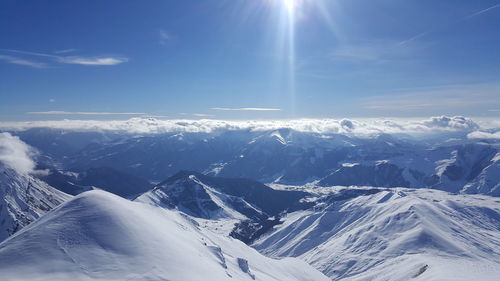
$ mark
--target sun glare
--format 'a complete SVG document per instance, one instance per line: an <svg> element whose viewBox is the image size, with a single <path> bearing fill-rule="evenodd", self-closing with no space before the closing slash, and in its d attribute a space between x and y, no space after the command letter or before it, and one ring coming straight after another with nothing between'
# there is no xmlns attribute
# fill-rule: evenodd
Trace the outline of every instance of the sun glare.
<svg viewBox="0 0 500 281"><path fill-rule="evenodd" d="M296 0L282 0L285 7L289 15L293 15L295 11L296 5Z"/></svg>

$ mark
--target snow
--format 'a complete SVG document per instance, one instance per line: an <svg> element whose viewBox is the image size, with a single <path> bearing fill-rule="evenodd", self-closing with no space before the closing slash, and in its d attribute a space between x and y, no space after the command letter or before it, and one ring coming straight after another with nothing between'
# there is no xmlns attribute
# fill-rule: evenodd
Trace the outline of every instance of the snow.
<svg viewBox="0 0 500 281"><path fill-rule="evenodd" d="M156 188L137 197L135 201L149 204L154 206L172 208L173 206L167 205L163 202L172 201L171 197L175 196L179 199L174 199L174 201L180 201L176 208L185 213L196 217L212 219L226 219L230 221L245 219L246 216L235 210L227 203L230 199L239 201L248 208L255 210L256 213L262 213L243 199L225 194L207 185L198 179L194 175L190 175L186 180L189 182L177 181L170 185L160 185ZM194 196L187 198L180 198L187 192ZM202 196L206 194L207 198ZM197 207L193 208L193 204ZM194 209L198 212L194 213Z"/></svg>
<svg viewBox="0 0 500 281"><path fill-rule="evenodd" d="M176 281L205 280L209 281L236 280L282 280L330 280L319 272L300 260L292 258L274 260L263 256L240 241L218 235L198 227L196 222L179 212L164 209L137 202L132 202L106 192L97 190L84 193L62 205L0 244L0 274L3 280L167 280Z"/></svg>
<svg viewBox="0 0 500 281"><path fill-rule="evenodd" d="M27 174L18 172L4 165L0 161L0 242L43 215L48 211L72 197L71 196L59 191L43 182Z"/></svg>
<svg viewBox="0 0 500 281"><path fill-rule="evenodd" d="M320 204L313 210L301 211L289 214L282 225L276 226L273 231L256 241L253 246L264 254L276 257L292 256L301 258L335 280L408 280L423 270L416 280L496 280L500 273L500 200L489 196L469 195L454 195L442 191L423 189L394 188L383 190L375 194L355 197L344 201L327 200L324 208L319 209Z"/></svg>

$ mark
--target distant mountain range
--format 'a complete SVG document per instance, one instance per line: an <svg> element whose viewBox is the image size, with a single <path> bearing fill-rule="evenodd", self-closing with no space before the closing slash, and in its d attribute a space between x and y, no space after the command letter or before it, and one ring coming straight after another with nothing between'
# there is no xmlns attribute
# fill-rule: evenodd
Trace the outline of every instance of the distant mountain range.
<svg viewBox="0 0 500 281"><path fill-rule="evenodd" d="M139 187L147 181L158 182L184 169L210 175L235 178L246 178L268 183L296 184L300 185L315 181L323 186L342 185L392 187L432 188L458 193L484 194L500 196L499 173L500 141L493 139L467 139L467 132L452 132L422 137L398 134L377 134L363 137L345 134L327 134L300 132L289 129L262 131L241 130L212 133L170 133L141 135L115 132L79 132L39 128L16 132L22 139L41 151L41 162L51 169L87 174L84 179L70 181L77 185L93 185L123 196L128 196L144 192ZM49 179L55 187L59 186L53 177ZM104 174L110 175L104 183L102 178ZM117 191L118 184L125 190Z"/></svg>

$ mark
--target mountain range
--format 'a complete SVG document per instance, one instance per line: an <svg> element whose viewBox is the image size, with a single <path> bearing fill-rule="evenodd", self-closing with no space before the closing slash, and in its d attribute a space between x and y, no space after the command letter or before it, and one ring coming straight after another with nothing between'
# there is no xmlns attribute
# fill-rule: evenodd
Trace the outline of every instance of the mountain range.
<svg viewBox="0 0 500 281"><path fill-rule="evenodd" d="M37 128L3 133L0 145L0 276L5 280L299 280L494 280L500 275L500 167L499 141L491 138L469 138L469 131L452 131L423 136L378 133L364 136L344 133L307 132L287 129L253 130L249 129L185 132L137 133L113 131L80 131ZM345 128L356 126L343 120Z"/></svg>

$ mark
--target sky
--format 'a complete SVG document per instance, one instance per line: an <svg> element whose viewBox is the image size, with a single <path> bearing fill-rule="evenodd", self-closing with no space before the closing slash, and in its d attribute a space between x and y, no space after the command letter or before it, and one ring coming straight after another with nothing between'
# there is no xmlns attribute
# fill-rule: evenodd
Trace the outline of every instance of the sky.
<svg viewBox="0 0 500 281"><path fill-rule="evenodd" d="M500 112L500 0L475 0L369 0L152 0L148 1L108 0L69 1L49 0L26 1L4 0L0 2L0 121L60 120L65 119L125 119L144 116L171 119L266 119L321 118L461 116L499 118Z"/></svg>

